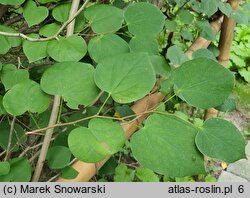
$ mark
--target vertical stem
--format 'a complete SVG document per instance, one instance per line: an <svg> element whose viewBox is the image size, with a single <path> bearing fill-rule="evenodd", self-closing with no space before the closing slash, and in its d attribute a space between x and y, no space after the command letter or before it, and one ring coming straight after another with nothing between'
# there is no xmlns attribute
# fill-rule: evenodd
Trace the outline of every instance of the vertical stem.
<svg viewBox="0 0 250 198"><path fill-rule="evenodd" d="M228 63L230 56L231 45L233 40L234 33L234 29L236 24L234 20L230 17L228 17L224 16L224 20L223 20L220 38L219 43L219 48L220 54L218 58L218 62L224 66L226 67L228 64ZM205 120L209 118L216 117L217 117L218 113L218 112L216 109L212 108L206 110L204 118ZM237 10L239 6L240 0L229 0L228 2L234 10Z"/></svg>
<svg viewBox="0 0 250 198"><path fill-rule="evenodd" d="M44 138L43 143L39 157L37 162L35 171L33 176L32 181L35 182L39 181L39 180L42 170L45 160L50 143L50 142L53 132L53 130L55 129L51 128L47 130ZM58 112L60 104L60 100L62 99L58 95L54 97L54 99L52 111L49 122L48 126L54 125L56 123L57 119Z"/></svg>
<svg viewBox="0 0 250 198"><path fill-rule="evenodd" d="M6 155L5 156L4 161L7 161L9 158L11 152L10 149L12 141L13 134L15 121L16 117L14 116L11 123L10 131L9 136L8 143L6 151Z"/></svg>
<svg viewBox="0 0 250 198"><path fill-rule="evenodd" d="M32 181L35 182L39 181L39 180L42 170L45 160L52 136L54 128L51 128L46 131L46 132L41 150L41 152L38 159ZM52 111L50 118L50 120L48 126L52 126L52 125L56 124L59 110L61 101L61 97L57 95L54 98L53 106ZM73 18L74 14L77 12L80 2L80 0L73 0L69 16L69 18ZM67 27L67 36L69 36L73 34L74 33L74 29L75 19L71 21L71 22Z"/></svg>

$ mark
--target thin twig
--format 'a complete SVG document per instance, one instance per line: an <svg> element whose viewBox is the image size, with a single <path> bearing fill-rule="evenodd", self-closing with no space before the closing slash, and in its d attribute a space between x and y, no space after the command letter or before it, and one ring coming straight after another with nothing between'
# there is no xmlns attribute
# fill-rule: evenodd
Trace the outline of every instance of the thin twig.
<svg viewBox="0 0 250 198"><path fill-rule="evenodd" d="M135 120L139 118L137 117L144 115L144 114L155 113L163 114L163 112L159 112L154 110L150 110L139 113L127 116L121 117L114 117L98 115L97 114L95 115L83 118L74 121L68 122L55 124L44 128L38 129L24 133L27 135L36 134L39 132L45 131L49 129L59 127L71 125L75 125L75 124L83 121L88 120L95 118L109 119L113 120L122 121L126 121L127 119L135 117L134 119L129 121L130 122L134 121Z"/></svg>
<svg viewBox="0 0 250 198"><path fill-rule="evenodd" d="M16 117L14 116L11 123L10 131L9 136L8 143L6 151L6 155L5 156L4 161L7 161L8 160L11 153L10 149L12 141L13 134L15 121Z"/></svg>
<svg viewBox="0 0 250 198"><path fill-rule="evenodd" d="M43 143L42 142L33 146L29 146L18 156L20 157L24 156L28 151L36 148L42 146ZM52 141L56 138L51 138L51 142Z"/></svg>
<svg viewBox="0 0 250 198"><path fill-rule="evenodd" d="M55 34L49 37L45 38L32 38L22 33L18 33L4 32L0 31L0 35L3 36L16 37L20 37L26 40L33 42L40 42L52 40L57 38L62 31L73 21L74 21L75 18L85 9L87 5L90 0L86 0L84 3L77 12L68 19Z"/></svg>
<svg viewBox="0 0 250 198"><path fill-rule="evenodd" d="M53 128L50 128L46 131L45 136L43 142L42 149L41 147L41 152L38 159L35 170L32 180L33 182L37 182L39 180L42 170L45 160L50 143L50 141L52 137L53 132ZM54 125L56 123L60 102L61 97L57 95L57 96L54 97L54 101L52 111L50 118L50 120L48 126Z"/></svg>

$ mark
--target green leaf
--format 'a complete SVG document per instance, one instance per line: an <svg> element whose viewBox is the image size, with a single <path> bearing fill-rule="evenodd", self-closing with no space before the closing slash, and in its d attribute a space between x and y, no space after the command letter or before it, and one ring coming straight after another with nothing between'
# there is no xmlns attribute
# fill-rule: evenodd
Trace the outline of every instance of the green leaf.
<svg viewBox="0 0 250 198"><path fill-rule="evenodd" d="M149 58L147 54L141 53L133 53L129 54L126 54L115 56L105 60L97 65L95 76L95 81L98 87L104 91L108 92L116 102L121 103L129 103L137 100L148 94L153 87L155 82L155 73L153 69ZM143 76L143 78L140 77Z"/></svg>
<svg viewBox="0 0 250 198"><path fill-rule="evenodd" d="M198 50L193 52L192 57L194 59L203 57L206 58L212 59L212 60L216 61L216 58L213 53L209 50L205 48L200 48L202 49L198 49Z"/></svg>
<svg viewBox="0 0 250 198"><path fill-rule="evenodd" d="M6 64L5 66L4 64L1 74L1 80L4 86L6 91L13 87L15 85L21 82L25 81L29 79L29 72L27 70L21 69L17 69L15 65L11 64Z"/></svg>
<svg viewBox="0 0 250 198"><path fill-rule="evenodd" d="M41 23L43 21L48 17L49 13L48 8L43 6L39 6L37 7L36 3L30 0L30 1L27 2L24 7L23 15L25 19L28 24L29 28L30 27L37 24Z"/></svg>
<svg viewBox="0 0 250 198"><path fill-rule="evenodd" d="M194 36L193 35L190 31L191 30L186 29L182 29L181 32L181 36L186 40L193 41L194 40Z"/></svg>
<svg viewBox="0 0 250 198"><path fill-rule="evenodd" d="M10 163L8 162L0 162L0 176L5 175L7 175L9 173L10 169Z"/></svg>
<svg viewBox="0 0 250 198"><path fill-rule="evenodd" d="M86 162L97 162L103 159L109 155L109 154L113 154L120 150L125 142L125 138L123 129L118 123L111 120L99 119L92 119L89 123L89 128L81 127L76 128L69 134L68 141L69 147L73 155L80 160Z"/></svg>
<svg viewBox="0 0 250 198"><path fill-rule="evenodd" d="M154 36L146 34L142 34L144 35L137 35L132 38L129 43L129 45L131 49L132 52L145 52L149 54L150 55L158 55L159 53L159 47L156 38Z"/></svg>
<svg viewBox="0 0 250 198"><path fill-rule="evenodd" d="M80 104L85 106L90 104L96 98L98 94L98 90L94 82L94 69L92 65L84 63L76 62L66 62L64 63L57 63L52 66L45 71L41 79L41 87L43 91L49 94L54 95L59 95L63 97L67 104L70 108L77 109Z"/></svg>
<svg viewBox="0 0 250 198"><path fill-rule="evenodd" d="M214 108L216 109L223 112L230 112L235 110L236 108L236 101L234 97L230 96L222 103L222 104Z"/></svg>
<svg viewBox="0 0 250 198"><path fill-rule="evenodd" d="M68 180L73 179L74 179L78 176L79 172L74 169L73 167L69 166L67 167L63 169L62 168L62 172L61 177Z"/></svg>
<svg viewBox="0 0 250 198"><path fill-rule="evenodd" d="M115 174L115 168L116 168L118 164L114 158L115 157L111 157L101 168L98 172L98 176L99 175L103 177L107 175L111 175Z"/></svg>
<svg viewBox="0 0 250 198"><path fill-rule="evenodd" d="M159 182L159 177L152 171L150 169L144 168L140 167L142 168L137 168L136 171L136 176L143 182Z"/></svg>
<svg viewBox="0 0 250 198"><path fill-rule="evenodd" d="M165 25L165 26L169 32L175 32L176 30L177 25L176 21L172 21L166 20Z"/></svg>
<svg viewBox="0 0 250 198"><path fill-rule="evenodd" d="M17 37L5 37L9 43L11 47L16 47L20 45L22 41L21 38ZM11 28L6 26L0 25L0 31L14 33L18 33L17 31ZM2 43L1 44L2 46Z"/></svg>
<svg viewBox="0 0 250 198"><path fill-rule="evenodd" d="M193 14L189 13L191 12L187 10L183 10L183 9L178 12L178 17L179 17L181 22L185 24L191 24L194 18Z"/></svg>
<svg viewBox="0 0 250 198"><path fill-rule="evenodd" d="M69 149L69 148L62 146L54 146L50 148L49 149L47 153L46 159L48 160L48 165L50 169L61 169L65 167L69 164L71 157L71 153Z"/></svg>
<svg viewBox="0 0 250 198"><path fill-rule="evenodd" d="M111 33L115 32L121 28L123 20L123 11L120 9L111 5L99 4L91 6L87 10L86 8L85 15L86 19L90 21L89 22L93 31L96 33Z"/></svg>
<svg viewBox="0 0 250 198"><path fill-rule="evenodd" d="M6 150L8 146L10 131L10 124L6 121L4 121L0 123L0 144L1 148L2 148ZM18 146L16 146L14 145L17 143L18 139L22 138L19 143L19 145L25 142L27 138L28 137L24 136L25 132L22 128L22 127L17 124L15 124L14 127L14 132L12 136L11 147L12 149L15 146L15 147L12 152L18 151Z"/></svg>
<svg viewBox="0 0 250 198"><path fill-rule="evenodd" d="M170 69L170 65L169 65L164 57L159 55L154 55L150 56L150 59L153 66L155 70L155 73L159 75L164 77L168 77L170 73L171 67Z"/></svg>
<svg viewBox="0 0 250 198"><path fill-rule="evenodd" d="M102 62L100 61L108 57L115 56L120 54L127 53L131 50L130 49L127 42L125 41L120 37L114 34L106 34L104 35L100 35L93 38L89 41L88 46L88 51L91 58L96 62Z"/></svg>
<svg viewBox="0 0 250 198"><path fill-rule="evenodd" d="M7 113L3 106L2 102L3 98L4 97L0 95L0 115L6 115Z"/></svg>
<svg viewBox="0 0 250 198"><path fill-rule="evenodd" d="M33 128L43 128L47 127L48 123L49 123L50 115L51 114L50 110L46 110L46 111L40 114L37 114L33 115L34 119L35 119L36 123L34 121L30 116L30 126ZM58 134L57 138L59 136ZM39 127L36 126L38 125ZM56 140L55 138L55 140L54 143Z"/></svg>
<svg viewBox="0 0 250 198"><path fill-rule="evenodd" d="M47 51L47 46L48 42L33 42L26 40L23 43L23 49L24 53L28 59L30 64L31 63L40 60L48 56ZM32 35L32 37L38 38L38 35Z"/></svg>
<svg viewBox="0 0 250 198"><path fill-rule="evenodd" d="M219 1L218 7L222 13L223 13L227 16L229 17L233 11L233 10L229 3Z"/></svg>
<svg viewBox="0 0 250 198"><path fill-rule="evenodd" d="M132 182L134 178L134 171L130 169L129 170L125 164L120 164L116 167L115 171L114 180L114 182Z"/></svg>
<svg viewBox="0 0 250 198"><path fill-rule="evenodd" d="M0 181L3 182L29 182L31 178L32 167L31 166L29 160L23 157L18 157L20 158L15 158L9 161L10 165L10 171L7 175L1 176L0 177Z"/></svg>
<svg viewBox="0 0 250 198"><path fill-rule="evenodd" d="M218 10L218 0L208 0L210 1L206 0L202 0L201 3L201 7L207 16L210 17Z"/></svg>
<svg viewBox="0 0 250 198"><path fill-rule="evenodd" d="M9 50L11 47L11 46L6 37L0 36L0 44L1 42L0 54L6 54Z"/></svg>
<svg viewBox="0 0 250 198"><path fill-rule="evenodd" d="M143 2L138 3L130 4L124 14L124 17L128 25L128 31L135 35L140 34L147 34L156 35L161 32L165 23L165 17L161 11L155 6L149 3Z"/></svg>
<svg viewBox="0 0 250 198"><path fill-rule="evenodd" d="M216 177L210 174L209 174L205 177L205 181L208 182L217 182L217 181Z"/></svg>
<svg viewBox="0 0 250 198"><path fill-rule="evenodd" d="M245 141L239 130L231 123L225 120L217 118L210 118L204 122L203 127L199 131L195 139L196 144L200 152L209 157L219 159L224 161L230 163L234 162L240 159L246 158L245 151Z"/></svg>
<svg viewBox="0 0 250 198"><path fill-rule="evenodd" d="M172 74L172 78L175 86L175 92L180 98L184 100L189 104L196 107L205 109L217 106L223 103L228 96L231 92L234 86L234 77L233 73L221 65L214 61L210 59L204 58L199 58L186 62L179 67L173 70Z"/></svg>
<svg viewBox="0 0 250 198"><path fill-rule="evenodd" d="M169 94L173 87L173 82L169 79L164 79L166 80L162 80L160 86L161 86L160 91L162 93L165 95Z"/></svg>
<svg viewBox="0 0 250 198"><path fill-rule="evenodd" d="M169 48L168 49L167 54L167 58L174 64L178 64L178 65L183 63L187 61L188 61L188 59L184 52L176 45L173 46Z"/></svg>
<svg viewBox="0 0 250 198"><path fill-rule="evenodd" d="M3 101L3 105L7 112L11 114L16 116L21 115L27 111L34 112L42 113L43 112L48 108L50 101L50 97L42 91L39 84L31 80L26 80L13 86L4 96Z"/></svg>
<svg viewBox="0 0 250 198"><path fill-rule="evenodd" d="M7 5L20 5L26 0L0 0L0 4Z"/></svg>
<svg viewBox="0 0 250 198"><path fill-rule="evenodd" d="M74 32L80 32L84 30L86 23L86 19L84 15L84 11L83 11L76 17L75 22Z"/></svg>
<svg viewBox="0 0 250 198"><path fill-rule="evenodd" d="M87 51L87 45L85 41L81 36L73 35L66 38L64 37L60 37L59 40L55 40L51 41L48 42L47 51L50 57L59 62L72 61L78 61L82 59L85 55Z"/></svg>
<svg viewBox="0 0 250 198"><path fill-rule="evenodd" d="M173 177L180 177L194 175L204 173L203 157L197 149L195 145L195 138L197 131L191 124L176 117L171 115L167 115L153 114L146 121L145 126L132 136L131 142L131 146L132 152L135 158L143 167L148 168L155 172Z"/></svg>
<svg viewBox="0 0 250 198"><path fill-rule="evenodd" d="M66 22L68 20L71 7L71 3L65 3L67 4L62 4L55 7L52 11L52 15L55 20L59 22Z"/></svg>
<svg viewBox="0 0 250 198"><path fill-rule="evenodd" d="M233 62L237 68L241 68L246 66L246 64L244 60L245 59L243 59L239 56L233 53L231 53L230 56L230 60L233 61Z"/></svg>
<svg viewBox="0 0 250 198"><path fill-rule="evenodd" d="M233 11L235 12L231 13L231 16L235 21L236 22L240 24L244 24L247 25L249 21L250 17L248 16L250 15L245 12L241 10L236 10L238 11Z"/></svg>
<svg viewBox="0 0 250 198"><path fill-rule="evenodd" d="M199 23L198 24L201 30L200 36L201 36L207 40L211 41L215 41L216 39L216 37L214 31L211 27L208 21L199 21Z"/></svg>
<svg viewBox="0 0 250 198"><path fill-rule="evenodd" d="M248 70L244 68L240 69L239 72L240 74L245 80L246 81L249 83L250 83L250 67L248 67Z"/></svg>
<svg viewBox="0 0 250 198"><path fill-rule="evenodd" d="M52 23L50 24L44 25L39 31L39 33L40 35L45 37L49 37L56 34L60 28L60 25L56 23Z"/></svg>

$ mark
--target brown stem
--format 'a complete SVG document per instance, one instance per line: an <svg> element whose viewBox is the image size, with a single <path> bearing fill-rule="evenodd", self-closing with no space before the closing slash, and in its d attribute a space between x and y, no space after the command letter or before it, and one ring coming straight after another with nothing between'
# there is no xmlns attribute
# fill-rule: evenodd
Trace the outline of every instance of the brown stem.
<svg viewBox="0 0 250 198"><path fill-rule="evenodd" d="M222 25L220 38L219 42L219 46L218 46L220 53L217 59L218 59L218 62L224 66L227 67L229 60L230 56L230 52L233 39L234 35L234 29L236 24L234 20L230 17L224 16L224 19ZM218 113L218 112L216 109L212 108L206 110L204 118L205 120L209 118L216 117L217 117ZM234 10L237 10L239 7L240 0L229 0L228 2Z"/></svg>

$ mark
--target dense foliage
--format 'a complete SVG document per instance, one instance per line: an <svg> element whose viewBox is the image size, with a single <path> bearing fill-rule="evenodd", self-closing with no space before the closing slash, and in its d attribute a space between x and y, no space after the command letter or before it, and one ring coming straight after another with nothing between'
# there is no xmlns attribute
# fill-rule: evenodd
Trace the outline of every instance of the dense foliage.
<svg viewBox="0 0 250 198"><path fill-rule="evenodd" d="M7 5L9 10L1 17L0 34L0 71L0 114L1 118L0 127L0 181L30 181L39 155L44 133L49 122L54 96L61 96L61 101L57 121L46 158L46 174L41 181L47 180L59 172L63 178L70 179L75 178L79 173L70 166L70 162L76 158L82 161L94 163L104 159L110 155L114 155L99 172L97 177L117 181L160 181L188 181L193 180L190 176L206 174L208 170L204 165L204 156L229 163L245 158L245 141L239 130L231 123L220 118L212 118L203 122L200 115L183 116L177 107L184 106L198 112L225 104L235 86L235 74L215 61L218 54L216 36L209 24L210 20L217 19L222 14L232 17L236 22L248 24L249 16L249 3L242 4L240 10L234 12L229 4L221 0L199 1L193 0L163 1L156 6L148 2L121 1L103 2L89 2L86 8L76 16L74 34L69 36L61 27L68 22L72 2L61 0L0 0L0 6ZM136 101L151 93L156 84L160 86L161 93L165 95L165 100L155 109L129 141L126 141L122 124L138 117L130 108ZM237 72L249 83L249 50L249 29L242 25L235 30L239 33L233 45L231 69ZM198 36L199 35L214 43L207 49L201 49L193 53L193 60L189 60L184 52ZM209 174L204 181L213 181ZM106 176L116 174L111 178ZM125 164L133 168L128 168Z"/></svg>

